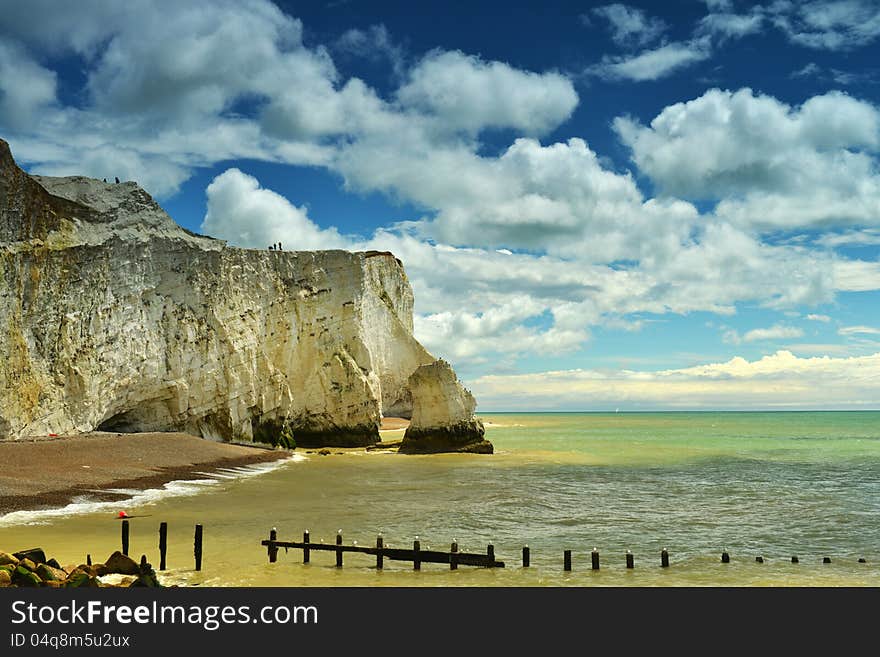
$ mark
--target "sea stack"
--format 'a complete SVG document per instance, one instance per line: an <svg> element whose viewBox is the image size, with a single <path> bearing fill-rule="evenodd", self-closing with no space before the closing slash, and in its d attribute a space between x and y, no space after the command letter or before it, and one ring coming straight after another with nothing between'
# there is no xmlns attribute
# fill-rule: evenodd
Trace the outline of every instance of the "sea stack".
<svg viewBox="0 0 880 657"><path fill-rule="evenodd" d="M401 453L418 454L448 452L466 452L488 454L493 452L493 445L483 437L485 432L482 422L474 417L476 402L472 394L462 386L449 363L441 359L417 368L409 378L408 386L413 398L412 418L399 449Z"/></svg>
<svg viewBox="0 0 880 657"><path fill-rule="evenodd" d="M411 374L436 360L412 335L413 294L401 262L391 252L245 250L180 228L136 181L111 184L80 176L58 178L29 175L17 166L6 142L0 139L0 348L0 440L95 431L182 431L216 440L262 440L272 442L275 435L291 435L298 446L361 446L379 442L379 422L383 415L411 416L413 407L459 407L459 400L421 400L420 395L448 389L441 384L410 389Z"/></svg>

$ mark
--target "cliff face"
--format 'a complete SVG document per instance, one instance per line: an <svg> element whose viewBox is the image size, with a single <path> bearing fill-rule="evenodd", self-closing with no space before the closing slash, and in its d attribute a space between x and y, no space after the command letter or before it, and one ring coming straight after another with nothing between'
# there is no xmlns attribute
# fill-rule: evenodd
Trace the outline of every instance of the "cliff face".
<svg viewBox="0 0 880 657"><path fill-rule="evenodd" d="M289 427L299 445L361 445L377 442L380 414L408 414L414 402L408 378L419 367L435 360L412 336L412 293L401 263L390 253L332 251L286 252L239 249L181 229L136 183L107 184L93 179L31 177L17 167L4 140L0 142L0 355L0 439L95 430L140 431L182 430L216 439L247 439Z"/></svg>

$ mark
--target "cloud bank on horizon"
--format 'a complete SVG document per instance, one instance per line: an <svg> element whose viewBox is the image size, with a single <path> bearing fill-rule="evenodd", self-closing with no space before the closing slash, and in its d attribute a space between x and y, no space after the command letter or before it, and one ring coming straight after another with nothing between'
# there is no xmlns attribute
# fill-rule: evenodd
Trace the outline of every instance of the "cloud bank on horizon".
<svg viewBox="0 0 880 657"><path fill-rule="evenodd" d="M308 10L264 0L181 3L163 0L124 6L107 0L85 0L75 5L33 0L0 13L0 133L34 174L134 178L161 201L204 208L182 224L250 249L281 241L287 249L387 249L402 258L416 294L416 335L431 351L450 359L481 400L481 408L596 409L618 407L878 407L880 335L880 111L877 70L866 52L880 40L880 8L868 0L769 1L761 5L723 0L694 1L684 14L659 14L654 4L588 3L568 18L560 13L553 44L568 34L572 41L554 60L524 64L517 39L485 36L488 55L459 46L460 36L436 26L436 39L417 38L418 27L385 15L350 17L337 7ZM334 216L315 216L306 175L332 175L338 199L382 198L387 214L338 225ZM767 56L783 42L783 54L736 66L749 48ZM712 362L761 371L747 377ZM533 27L514 15L509 32ZM190 183L207 170L209 178L195 191Z"/></svg>

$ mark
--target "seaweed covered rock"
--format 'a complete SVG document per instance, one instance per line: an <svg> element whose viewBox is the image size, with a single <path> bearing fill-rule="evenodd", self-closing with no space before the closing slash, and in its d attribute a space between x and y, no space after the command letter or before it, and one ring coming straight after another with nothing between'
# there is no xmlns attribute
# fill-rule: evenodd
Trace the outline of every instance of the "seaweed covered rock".
<svg viewBox="0 0 880 657"><path fill-rule="evenodd" d="M17 586L22 587L39 587L42 583L40 577L23 566L18 565L12 575L12 583Z"/></svg>

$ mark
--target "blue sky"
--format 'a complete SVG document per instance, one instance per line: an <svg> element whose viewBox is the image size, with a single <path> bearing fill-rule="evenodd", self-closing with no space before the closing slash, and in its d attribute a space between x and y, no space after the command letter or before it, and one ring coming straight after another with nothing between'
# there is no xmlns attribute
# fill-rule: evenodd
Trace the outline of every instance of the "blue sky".
<svg viewBox="0 0 880 657"><path fill-rule="evenodd" d="M18 161L33 173L134 179L146 188L181 225L250 249L281 240L287 248L389 249L402 258L416 296L416 335L433 354L449 359L480 402L479 409L880 408L880 63L880 6L870 0L750 3L724 0L613 3L425 3L337 1L293 3L266 0L126 3L92 0L66 4L47 1L4 4L0 17L0 136L8 140Z"/></svg>

